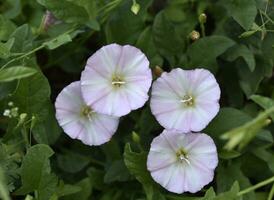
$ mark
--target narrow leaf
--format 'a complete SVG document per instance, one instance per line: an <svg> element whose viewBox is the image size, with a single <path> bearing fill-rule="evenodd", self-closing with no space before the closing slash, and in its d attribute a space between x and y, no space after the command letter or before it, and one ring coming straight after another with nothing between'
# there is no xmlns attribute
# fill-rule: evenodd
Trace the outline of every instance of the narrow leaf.
<svg viewBox="0 0 274 200"><path fill-rule="evenodd" d="M0 82L9 82L18 79L20 79L28 77L36 73L38 71L34 69L29 67L21 66L14 66L4 69L0 70Z"/></svg>

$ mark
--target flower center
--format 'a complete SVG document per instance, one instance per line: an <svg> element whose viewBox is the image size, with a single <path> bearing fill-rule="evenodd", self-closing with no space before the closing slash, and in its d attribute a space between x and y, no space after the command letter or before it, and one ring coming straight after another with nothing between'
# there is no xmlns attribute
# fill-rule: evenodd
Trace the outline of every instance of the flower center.
<svg viewBox="0 0 274 200"><path fill-rule="evenodd" d="M96 111L91 110L93 109L88 106L83 106L81 110L81 115L84 117L89 119L90 120L91 120L93 115L95 112Z"/></svg>
<svg viewBox="0 0 274 200"><path fill-rule="evenodd" d="M183 149L179 149L176 153L176 154L178 161L182 163L185 162L188 164L190 164L190 161L188 159L187 152Z"/></svg>
<svg viewBox="0 0 274 200"><path fill-rule="evenodd" d="M193 106L194 104L194 100L192 96L188 95L184 95L184 97L179 101L185 104L187 106Z"/></svg>
<svg viewBox="0 0 274 200"><path fill-rule="evenodd" d="M120 87L126 83L120 76L115 76L117 75L113 76L112 81L112 85L116 87Z"/></svg>

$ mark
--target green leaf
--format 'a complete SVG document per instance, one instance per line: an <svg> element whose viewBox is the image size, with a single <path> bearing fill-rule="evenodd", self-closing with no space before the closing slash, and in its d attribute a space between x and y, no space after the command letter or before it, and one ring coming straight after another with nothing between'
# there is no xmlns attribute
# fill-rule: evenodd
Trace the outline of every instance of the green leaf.
<svg viewBox="0 0 274 200"><path fill-rule="evenodd" d="M229 151L225 150L221 149L223 150L220 150L219 155L220 158L225 159L231 159L239 157L241 154L240 152L233 150Z"/></svg>
<svg viewBox="0 0 274 200"><path fill-rule="evenodd" d="M35 120L35 124L32 130L32 133L35 140L39 143L50 144L54 144L60 135L62 131L56 120L54 107L53 107L52 103L48 100L48 101L43 103L43 109L42 107L38 116L37 115L37 113L33 113L37 118Z"/></svg>
<svg viewBox="0 0 274 200"><path fill-rule="evenodd" d="M179 34L176 30L174 24L173 25L166 16L164 12L159 12L155 18L153 25L153 30L152 28L153 34L154 42L158 52L162 55L168 58L171 56L177 55L181 52L184 47L184 43Z"/></svg>
<svg viewBox="0 0 274 200"><path fill-rule="evenodd" d="M22 162L21 171L21 175L22 187L17 190L15 194L21 194L19 195L27 194L36 190L38 191L39 199L48 199L54 191L57 184L57 180L56 176L50 173L50 163L49 159L54 153L52 149L48 146L43 144L38 144L29 148Z"/></svg>
<svg viewBox="0 0 274 200"><path fill-rule="evenodd" d="M72 39L70 35L66 33L63 34L59 36L54 39L47 42L44 42L43 45L45 45L48 49L52 50L58 48L60 46L72 41Z"/></svg>
<svg viewBox="0 0 274 200"><path fill-rule="evenodd" d="M252 119L251 117L242 111L237 109L228 107L223 107L225 108L221 108L218 114L209 125L206 129L205 132L209 134L214 136L215 138L219 138L219 136L223 133L228 131L232 129L242 125Z"/></svg>
<svg viewBox="0 0 274 200"><path fill-rule="evenodd" d="M234 41L226 37L222 36L209 36L202 38L193 43L188 49L187 51L187 55L189 56L190 61L189 66L193 67L194 68L201 67L206 68L215 72L217 71L217 67L216 58L222 54L229 48L233 46L235 44Z"/></svg>
<svg viewBox="0 0 274 200"><path fill-rule="evenodd" d="M269 109L270 107L274 106L274 100L267 97L262 96L258 95L253 95L249 98L252 100L263 108L265 109ZM271 115L272 120L274 120L274 113L272 114Z"/></svg>
<svg viewBox="0 0 274 200"><path fill-rule="evenodd" d="M58 197L61 197L71 195L77 193L81 191L81 187L80 187L76 185L64 184L61 180L60 183L57 189L57 193L56 191Z"/></svg>
<svg viewBox="0 0 274 200"><path fill-rule="evenodd" d="M24 79L20 81L16 90L11 99L19 109L19 113L28 113L29 118L33 117L35 121L35 125L33 128L33 135L37 142L41 143L50 144L54 143L58 137L60 133L60 129L55 118L54 110L51 102L50 101L50 87L47 79L41 72L37 72L36 74L32 76L27 79ZM35 65L35 63L31 62L28 64Z"/></svg>
<svg viewBox="0 0 274 200"><path fill-rule="evenodd" d="M15 38L14 43L11 49L11 52L19 53L23 53L32 50L33 46L33 40L34 38L32 34L31 28L26 24L24 24L16 29L10 36L10 38Z"/></svg>
<svg viewBox="0 0 274 200"><path fill-rule="evenodd" d="M97 169L93 167L90 167L87 171L88 176L89 176L92 187L98 190L103 190L103 189L105 185L103 180L104 176L104 171L102 170Z"/></svg>
<svg viewBox="0 0 274 200"><path fill-rule="evenodd" d="M33 75L38 71L34 69L29 67L21 66L14 66L12 67L11 67L0 70L0 82L9 82L15 80L25 78Z"/></svg>
<svg viewBox="0 0 274 200"><path fill-rule="evenodd" d="M96 0L79 0L72 3L78 4L77 5L82 7L85 8L89 16L90 21L91 20L95 20L97 16L97 9Z"/></svg>
<svg viewBox="0 0 274 200"><path fill-rule="evenodd" d="M50 87L48 82L46 78L41 72L37 72L34 76L32 76L27 79L25 79L21 80L16 91L13 96L13 100L15 103L19 108L21 112L25 112L26 113L30 116L35 116L37 121L39 118L43 118L43 114L45 117L45 112L40 112L44 109L43 108L48 102L50 94ZM35 102L35 104L32 103Z"/></svg>
<svg viewBox="0 0 274 200"><path fill-rule="evenodd" d="M10 198L8 189L5 176L7 176L4 173L4 169L3 171L2 167L0 167L0 198L4 200L11 200L11 198Z"/></svg>
<svg viewBox="0 0 274 200"><path fill-rule="evenodd" d="M81 6L76 5L76 4L71 1L61 0L56 1L54 0L45 0L44 3L47 8L48 9L52 12L54 16L68 23L86 23L89 18L89 16L85 9Z"/></svg>
<svg viewBox="0 0 274 200"><path fill-rule="evenodd" d="M153 181L148 171L146 166L147 154L144 152L140 153L136 153L132 151L129 143L127 143L125 147L124 154L124 161L126 166L129 170L131 174L135 176L137 180L143 184L144 186L153 184Z"/></svg>
<svg viewBox="0 0 274 200"><path fill-rule="evenodd" d="M266 162L268 166L272 173L274 173L274 156L272 152L268 150L267 150L265 146L261 147L260 147L253 150L252 153L260 159Z"/></svg>
<svg viewBox="0 0 274 200"><path fill-rule="evenodd" d="M8 0L4 1L4 5L0 5L6 8L3 13L4 16L9 19L13 19L19 15L21 11L21 6L22 8L21 1L19 0Z"/></svg>
<svg viewBox="0 0 274 200"><path fill-rule="evenodd" d="M80 171L86 167L90 162L90 158L88 156L82 155L78 153L71 151L66 150L64 154L58 154L57 159L58 166L63 170L70 173L76 173Z"/></svg>
<svg viewBox="0 0 274 200"><path fill-rule="evenodd" d="M211 187L206 191L205 196L200 200L211 200L212 198L216 197L216 194L213 188Z"/></svg>
<svg viewBox="0 0 274 200"><path fill-rule="evenodd" d="M231 107L242 107L244 102L244 94L241 87L240 86L238 73L237 68L236 66L232 66L232 63L228 62L226 62L222 64L222 68L220 70L220 76L223 81L222 92L223 95L226 95L228 102Z"/></svg>
<svg viewBox="0 0 274 200"><path fill-rule="evenodd" d="M89 178L86 178L80 181L81 182L76 183L74 187L76 186L81 188L82 189L78 192L67 196L62 198L64 200L73 200L77 199L82 200L88 200L92 192L92 186L90 181Z"/></svg>
<svg viewBox="0 0 274 200"><path fill-rule="evenodd" d="M223 139L228 140L224 148L228 150L233 150L237 145L239 149L241 149L247 145L257 134L263 127L268 125L270 123L268 119L268 116L274 113L274 106L268 108L265 112L261 113L255 118L241 126L231 130L225 133L220 137Z"/></svg>
<svg viewBox="0 0 274 200"><path fill-rule="evenodd" d="M259 31L257 30L250 30L252 31L247 31L242 33L239 37L240 38L245 38L251 36L257 32Z"/></svg>
<svg viewBox="0 0 274 200"><path fill-rule="evenodd" d="M16 180L20 179L19 178L19 167L18 163L21 159L20 153L21 155L22 153L21 148L13 144L5 144L1 142L0 145L0 171L3 170L4 176L2 180L4 183L2 184L6 184L7 184L8 190L11 192L13 192L16 186ZM3 185L3 190L5 187L5 185Z"/></svg>
<svg viewBox="0 0 274 200"><path fill-rule="evenodd" d="M38 197L39 195L39 200L48 200L54 193L56 191L58 180L57 176L54 174L50 174L47 172L46 172L42 174L43 176L43 178L42 178L38 188L37 191Z"/></svg>
<svg viewBox="0 0 274 200"><path fill-rule="evenodd" d="M137 41L136 46L137 47L141 49L149 58L151 58L157 54L157 52L153 39L152 31L152 27L150 26L149 26L141 33Z"/></svg>
<svg viewBox="0 0 274 200"><path fill-rule="evenodd" d="M0 92L1 90L0 96L0 100L2 100L3 99L9 95L13 94L12 93L16 88L17 82L13 81L15 82L5 82L4 84L4 82L0 84Z"/></svg>
<svg viewBox="0 0 274 200"><path fill-rule="evenodd" d="M238 181L240 188L243 189L247 188L251 186L252 186L249 180L243 173L241 170L241 166L240 163L237 162L236 164L231 164L226 166L221 164L218 168L217 171L217 193L221 193L230 190L231 186L236 181ZM252 190L251 192L246 195L245 194L244 200L255 200L255 194Z"/></svg>
<svg viewBox="0 0 274 200"><path fill-rule="evenodd" d="M154 183L151 177L149 172L147 171L146 162L147 157L147 153L143 152L139 153L136 153L132 151L129 143L128 142L125 146L124 155L124 161L126 166L132 175L134 175L139 182L143 185L143 189L145 190L147 198L147 200L155 200L162 199L164 198L158 190L157 186Z"/></svg>
<svg viewBox="0 0 274 200"><path fill-rule="evenodd" d="M236 64L239 76L239 81L240 85L246 96L248 98L255 93L258 89L260 84L264 78L264 77L270 75L268 74L272 74L272 69L273 65L264 60L264 58L262 57L258 57L256 60L256 64L257 66L253 72L251 72L247 65L239 60Z"/></svg>
<svg viewBox="0 0 274 200"><path fill-rule="evenodd" d="M47 0L36 0L38 3L44 6L45 6L45 1Z"/></svg>
<svg viewBox="0 0 274 200"><path fill-rule="evenodd" d="M154 117L153 116L150 110L150 108L146 107L148 108L144 108L142 112L136 125L137 125L138 129L138 134L139 132L143 139L147 139L142 137L148 137L150 132L152 132L160 128L161 128Z"/></svg>
<svg viewBox="0 0 274 200"><path fill-rule="evenodd" d="M253 53L244 45L236 45L234 46L228 50L224 56L227 58L225 59L231 62L235 60L240 57L242 57L247 64L251 72L255 70L255 59Z"/></svg>
<svg viewBox="0 0 274 200"><path fill-rule="evenodd" d="M0 15L0 41L7 41L12 33L16 28L15 24L11 21L4 17L5 16Z"/></svg>
<svg viewBox="0 0 274 200"><path fill-rule="evenodd" d="M240 190L239 183L236 181L235 181L230 190L230 191L222 193L215 197L211 199L214 200L241 200L241 198L242 197L238 196L239 188Z"/></svg>
<svg viewBox="0 0 274 200"><path fill-rule="evenodd" d="M117 181L122 182L129 180L130 176L130 175L127 169L123 160L116 160L118 161L114 161L107 170L107 171L104 177L104 181L105 183L109 183Z"/></svg>
<svg viewBox="0 0 274 200"><path fill-rule="evenodd" d="M105 27L105 31L107 43L132 44L134 44L137 40L140 34L143 30L145 25L140 16L139 15L135 15L130 11L131 1L124 1L121 6L117 7L117 12L113 13L110 18L109 18Z"/></svg>
<svg viewBox="0 0 274 200"><path fill-rule="evenodd" d="M0 58L5 59L9 58L11 54L11 52L10 51L14 42L14 38L11 38L5 43L0 42Z"/></svg>
<svg viewBox="0 0 274 200"><path fill-rule="evenodd" d="M229 12L234 19L236 21L246 30L250 29L251 28L257 14L256 2L253 0L226 0L222 2L224 3L224 4L227 8Z"/></svg>
<svg viewBox="0 0 274 200"><path fill-rule="evenodd" d="M103 151L106 158L107 162L112 162L116 160L120 160L122 158L122 154L119 144L116 140L110 140L109 142L101 146L102 150Z"/></svg>
<svg viewBox="0 0 274 200"><path fill-rule="evenodd" d="M150 61L150 66L153 67L157 65L160 66L162 65L163 61L162 57L159 55L155 45L153 36L152 27L150 26L148 26L140 35L135 46L141 49L143 51Z"/></svg>
<svg viewBox="0 0 274 200"><path fill-rule="evenodd" d="M273 64L274 58L274 45L273 47L274 41L274 34L267 34L262 42L262 46L263 56L271 60Z"/></svg>

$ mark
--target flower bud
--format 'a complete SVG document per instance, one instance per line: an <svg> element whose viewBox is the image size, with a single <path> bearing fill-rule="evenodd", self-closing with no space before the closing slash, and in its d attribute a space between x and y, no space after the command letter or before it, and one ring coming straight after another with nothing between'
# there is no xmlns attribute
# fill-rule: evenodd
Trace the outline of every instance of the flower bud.
<svg viewBox="0 0 274 200"><path fill-rule="evenodd" d="M24 122L27 116L27 113L21 113L19 117L19 120L23 122L23 120Z"/></svg>
<svg viewBox="0 0 274 200"><path fill-rule="evenodd" d="M160 77L163 72L163 69L159 66L158 65L154 67L153 72L156 77Z"/></svg>
<svg viewBox="0 0 274 200"><path fill-rule="evenodd" d="M11 100L9 103L8 101L8 106L13 107L14 105L14 104Z"/></svg>
<svg viewBox="0 0 274 200"><path fill-rule="evenodd" d="M265 124L266 126L270 124L272 121L272 120L268 118L265 120Z"/></svg>
<svg viewBox="0 0 274 200"><path fill-rule="evenodd" d="M25 200L33 200L33 197L31 195L27 195L25 198Z"/></svg>
<svg viewBox="0 0 274 200"><path fill-rule="evenodd" d="M46 13L44 17L43 24L43 28L46 32L50 26L56 23L57 20L56 19L53 14L49 11L46 11Z"/></svg>
<svg viewBox="0 0 274 200"><path fill-rule="evenodd" d="M136 15L137 15L140 9L140 5L135 1L133 1L133 3L131 7L131 11Z"/></svg>
<svg viewBox="0 0 274 200"><path fill-rule="evenodd" d="M21 113L19 116L19 120L17 126L17 127L23 124L25 121L27 117L27 113Z"/></svg>
<svg viewBox="0 0 274 200"><path fill-rule="evenodd" d="M9 109L5 109L3 113L3 116L11 118L12 116L11 115L11 111Z"/></svg>
<svg viewBox="0 0 274 200"><path fill-rule="evenodd" d="M132 140L136 143L140 143L140 137L137 133L133 131L132 134Z"/></svg>
<svg viewBox="0 0 274 200"><path fill-rule="evenodd" d="M15 107L11 109L11 116L13 117L17 117L18 115L18 107Z"/></svg>
<svg viewBox="0 0 274 200"><path fill-rule="evenodd" d="M31 124L30 129L33 129L34 125L35 127L36 121L37 121L35 116L32 116L31 120Z"/></svg>
<svg viewBox="0 0 274 200"><path fill-rule="evenodd" d="M195 41L199 39L200 37L200 33L198 31L194 30L190 33L190 35L189 36L191 40Z"/></svg>
<svg viewBox="0 0 274 200"><path fill-rule="evenodd" d="M207 15L204 13L203 13L199 15L199 22L203 24L206 23L207 19Z"/></svg>

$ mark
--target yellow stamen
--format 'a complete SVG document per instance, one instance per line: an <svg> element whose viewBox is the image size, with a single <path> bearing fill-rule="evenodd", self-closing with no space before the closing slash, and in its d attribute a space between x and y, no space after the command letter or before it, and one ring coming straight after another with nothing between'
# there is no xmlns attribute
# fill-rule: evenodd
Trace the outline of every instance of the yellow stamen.
<svg viewBox="0 0 274 200"><path fill-rule="evenodd" d="M186 95L179 101L185 104L187 106L193 106L194 102L194 101L193 97L189 95Z"/></svg>

